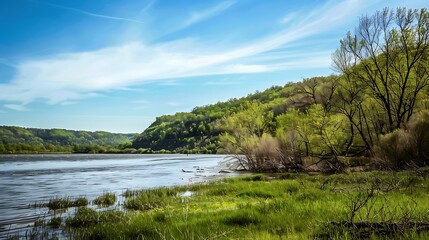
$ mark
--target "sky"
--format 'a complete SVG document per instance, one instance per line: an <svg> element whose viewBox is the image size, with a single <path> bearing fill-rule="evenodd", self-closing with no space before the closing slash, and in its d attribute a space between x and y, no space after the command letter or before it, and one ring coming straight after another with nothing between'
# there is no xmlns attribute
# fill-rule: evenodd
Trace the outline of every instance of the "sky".
<svg viewBox="0 0 429 240"><path fill-rule="evenodd" d="M140 133L153 122L157 116L191 110L195 107L244 96L277 85L300 81L305 78L333 74L331 55L338 47L340 39L357 26L359 17L387 7L423 8L429 5L425 0L392 1L380 0L308 1L274 0L122 0L0 0L0 125L6 125L41 128L59 128L95 131L99 130L124 133Z"/></svg>

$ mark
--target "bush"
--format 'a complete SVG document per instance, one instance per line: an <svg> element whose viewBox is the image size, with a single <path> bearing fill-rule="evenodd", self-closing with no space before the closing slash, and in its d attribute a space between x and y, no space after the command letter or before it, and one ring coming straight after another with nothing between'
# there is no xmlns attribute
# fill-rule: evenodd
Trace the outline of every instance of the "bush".
<svg viewBox="0 0 429 240"><path fill-rule="evenodd" d="M419 166L429 166L429 111L424 111L417 114L410 120L409 125L410 134L412 138L412 142L415 146L416 162Z"/></svg>
<svg viewBox="0 0 429 240"><path fill-rule="evenodd" d="M380 159L383 166L394 169L401 169L418 166L419 167L424 166L428 166L429 162L429 111L424 111L415 115L408 123L407 129L397 129L394 131L385 135L380 136L379 143L374 148L376 158Z"/></svg>
<svg viewBox="0 0 429 240"><path fill-rule="evenodd" d="M268 134L263 134L260 139L255 139L247 144L244 150L245 156L245 164L250 171L258 172L270 170L270 171L274 170L278 168L278 160L280 159L279 144L277 139Z"/></svg>
<svg viewBox="0 0 429 240"><path fill-rule="evenodd" d="M406 165L412 161L414 155L411 137L408 132L402 129L397 129L390 133L380 136L378 145L374 148L377 159L381 160L380 162L382 166L386 168L399 169L406 167Z"/></svg>
<svg viewBox="0 0 429 240"><path fill-rule="evenodd" d="M303 170L303 155L300 149L300 141L299 136L296 130L291 130L279 136L280 158L280 162L287 171L299 171Z"/></svg>

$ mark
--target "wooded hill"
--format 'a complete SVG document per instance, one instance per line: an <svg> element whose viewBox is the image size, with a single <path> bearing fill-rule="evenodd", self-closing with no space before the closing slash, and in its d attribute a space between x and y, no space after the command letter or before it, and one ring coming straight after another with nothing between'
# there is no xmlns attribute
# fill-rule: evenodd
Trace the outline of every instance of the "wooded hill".
<svg viewBox="0 0 429 240"><path fill-rule="evenodd" d="M171 115L166 115L158 117L148 128L133 141L132 147L137 149L144 148L143 152L147 151L179 153L215 153L219 152L219 135L225 130L218 124L220 120L246 110L248 104L253 102L261 104L269 111L273 111L273 121L275 116L285 112L288 107L301 106L306 106L310 104L305 98L306 97L295 90L300 85L296 83L290 83L282 87L278 86L274 86L262 92L258 92L239 99L234 98L224 102L219 102L215 104L195 108L190 112L182 112Z"/></svg>
<svg viewBox="0 0 429 240"><path fill-rule="evenodd" d="M46 129L28 128L9 126L0 126L0 153L44 153L48 152L79 153L93 153L114 152L133 140L135 134L118 134L100 131L95 132L83 131L77 131L61 129Z"/></svg>
<svg viewBox="0 0 429 240"><path fill-rule="evenodd" d="M215 104L195 108L190 112L182 112L171 115L166 115L159 117L141 134L133 141L132 147L137 149L143 148L147 151L181 153L219 153L223 151L220 147L219 136L227 130L221 121L234 116L236 117L247 114L249 119L255 119L262 116L266 122L261 129L274 134L277 127L276 117L284 113L289 109L299 109L304 110L314 103L315 100L325 102L329 99L318 99L326 96L311 96L305 88L308 85L319 88L323 88L323 91L329 91L328 84L338 78L335 76L329 76L327 77L317 77L305 80L299 83L288 83L284 86L274 86L264 91L254 93L242 98L234 98L224 102L219 102Z"/></svg>

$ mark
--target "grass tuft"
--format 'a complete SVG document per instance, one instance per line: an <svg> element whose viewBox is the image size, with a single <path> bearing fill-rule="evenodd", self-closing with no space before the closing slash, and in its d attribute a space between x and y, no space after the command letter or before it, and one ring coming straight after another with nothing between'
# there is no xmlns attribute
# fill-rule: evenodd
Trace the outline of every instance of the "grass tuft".
<svg viewBox="0 0 429 240"><path fill-rule="evenodd" d="M239 212L227 217L224 221L225 224L231 226L240 226L242 227L247 226L252 224L255 225L260 223L261 221L256 215L249 212Z"/></svg>
<svg viewBox="0 0 429 240"><path fill-rule="evenodd" d="M51 218L48 224L51 227L55 229L59 228L61 226L62 222L62 218L60 217L55 217Z"/></svg>
<svg viewBox="0 0 429 240"><path fill-rule="evenodd" d="M88 205L88 201L86 198L82 197L73 200L69 198L55 198L50 200L46 205L50 210L66 209L72 207L79 207Z"/></svg>
<svg viewBox="0 0 429 240"><path fill-rule="evenodd" d="M101 196L100 196L95 199L94 199L93 203L99 206L108 207L106 206L111 206L116 203L117 198L115 194L107 192L108 193L105 193Z"/></svg>

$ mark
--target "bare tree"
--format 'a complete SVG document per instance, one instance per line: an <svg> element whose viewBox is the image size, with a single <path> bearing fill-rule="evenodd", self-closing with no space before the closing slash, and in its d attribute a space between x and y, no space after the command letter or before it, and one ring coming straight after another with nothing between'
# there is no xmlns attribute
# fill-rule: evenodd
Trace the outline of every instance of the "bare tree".
<svg viewBox="0 0 429 240"><path fill-rule="evenodd" d="M429 83L429 14L426 9L416 10L408 10L401 8L395 11L387 9L376 12L373 16L362 16L354 35L350 33L341 42L340 47L333 56L333 61L337 70L349 77L351 81L359 81L363 83L365 88L365 94L375 100L383 110L382 118L371 123L361 119L361 123L371 125L380 134L392 131L405 125L414 112L416 102ZM361 116L369 117L367 112Z"/></svg>

